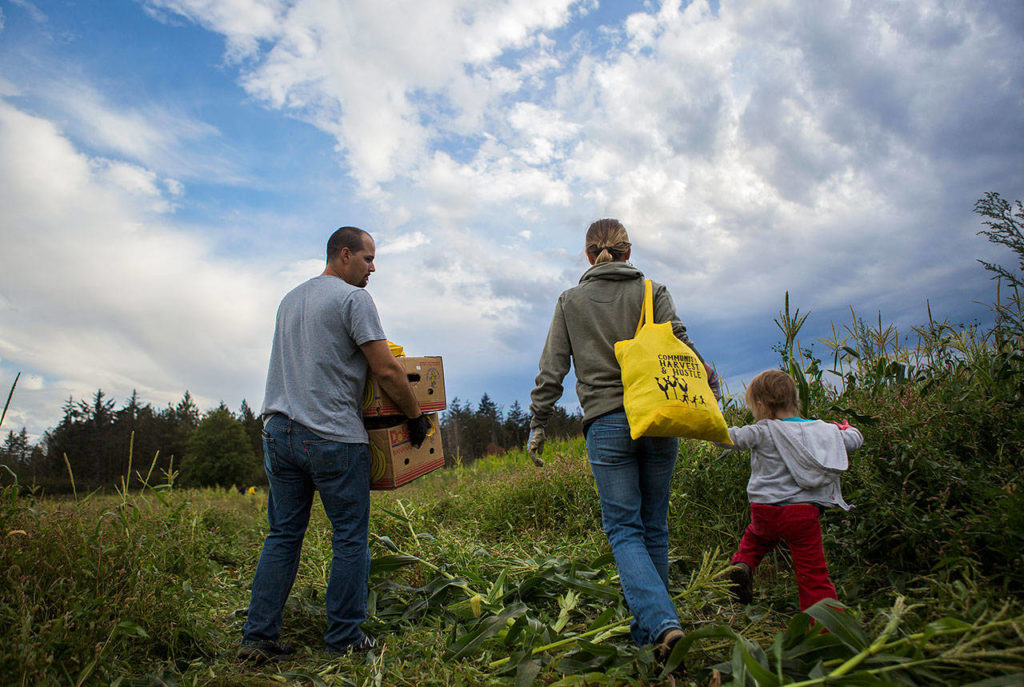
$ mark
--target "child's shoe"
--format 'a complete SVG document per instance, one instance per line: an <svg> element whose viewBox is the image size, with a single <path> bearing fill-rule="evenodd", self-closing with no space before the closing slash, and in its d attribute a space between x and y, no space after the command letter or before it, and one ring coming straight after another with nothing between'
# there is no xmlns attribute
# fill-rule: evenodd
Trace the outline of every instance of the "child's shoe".
<svg viewBox="0 0 1024 687"><path fill-rule="evenodd" d="M753 602L753 575L750 566L742 562L737 562L730 571L729 575L732 585L730 591L734 599L745 606Z"/></svg>

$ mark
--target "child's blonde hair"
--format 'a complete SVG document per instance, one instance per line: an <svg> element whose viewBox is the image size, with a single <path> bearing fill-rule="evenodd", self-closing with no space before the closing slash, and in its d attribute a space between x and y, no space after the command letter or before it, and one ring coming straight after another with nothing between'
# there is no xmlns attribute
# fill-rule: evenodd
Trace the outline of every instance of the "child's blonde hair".
<svg viewBox="0 0 1024 687"><path fill-rule="evenodd" d="M747 405L754 413L757 420L774 418L778 411L798 408L798 394L794 380L786 373L777 369L770 369L759 374L752 379L746 390L745 396Z"/></svg>

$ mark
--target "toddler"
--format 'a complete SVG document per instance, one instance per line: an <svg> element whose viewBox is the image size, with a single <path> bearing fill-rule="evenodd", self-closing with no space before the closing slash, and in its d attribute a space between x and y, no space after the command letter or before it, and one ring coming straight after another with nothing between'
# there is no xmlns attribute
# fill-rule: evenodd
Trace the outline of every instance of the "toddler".
<svg viewBox="0 0 1024 687"><path fill-rule="evenodd" d="M829 578L823 548L818 514L829 507L851 508L841 496L839 474L848 468L847 452L858 449L863 443L862 433L847 423L829 423L818 420L807 420L799 416L796 386L792 378L781 370L768 370L756 376L747 388L746 401L756 420L756 424L729 428L730 436L737 449L750 449L751 474L747 487L751 518L732 562L734 566L730 572L733 596L744 605L753 600L752 574L763 557L781 541L786 542L790 549L799 590L800 609L804 610L823 598L837 599L835 588Z"/></svg>

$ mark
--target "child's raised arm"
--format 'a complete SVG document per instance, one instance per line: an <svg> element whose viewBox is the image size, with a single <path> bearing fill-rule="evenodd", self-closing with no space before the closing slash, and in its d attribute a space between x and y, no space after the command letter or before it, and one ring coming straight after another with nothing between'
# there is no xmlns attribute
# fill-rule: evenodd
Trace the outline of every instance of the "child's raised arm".
<svg viewBox="0 0 1024 687"><path fill-rule="evenodd" d="M760 424L753 424L740 427L730 427L728 431L731 439L736 448L741 449L749 449L758 445L767 435L767 428Z"/></svg>
<svg viewBox="0 0 1024 687"><path fill-rule="evenodd" d="M841 431L840 434L843 440L844 445L847 451L854 451L860 448L863 443L863 436L861 432L844 420L842 423L835 423Z"/></svg>

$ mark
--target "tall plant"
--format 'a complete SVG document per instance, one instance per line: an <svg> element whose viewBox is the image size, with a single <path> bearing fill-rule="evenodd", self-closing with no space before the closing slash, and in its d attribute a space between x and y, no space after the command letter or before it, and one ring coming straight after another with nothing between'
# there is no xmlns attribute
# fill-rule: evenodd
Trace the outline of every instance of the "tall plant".
<svg viewBox="0 0 1024 687"><path fill-rule="evenodd" d="M789 294L787 290L785 294L784 308L773 321L783 334L784 340L781 346L782 364L795 381L798 389L801 415L808 418L810 411L810 388L802 364L799 343L796 337L810 313L806 313L801 317L798 307L791 316Z"/></svg>
<svg viewBox="0 0 1024 687"><path fill-rule="evenodd" d="M1024 320L1020 289L1024 286L1024 206L1019 199L1012 204L1004 199L997 192L987 192L984 197L975 202L974 211L985 219L982 223L989 227L977 233L985 236L992 242L1006 246L1015 253L1018 265L1016 271L997 264L979 260L985 269L993 273L1000 285L1000 293L1004 282L1008 291L1005 298L999 293L994 307L999 325L1006 329L1018 339L1024 334Z"/></svg>
<svg viewBox="0 0 1024 687"><path fill-rule="evenodd" d="M20 378L20 371L16 376L14 381L12 385L5 403L2 413L0 413L0 425L2 425L3 421L6 416L6 414L13 396L14 391L19 378Z"/></svg>

